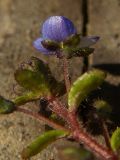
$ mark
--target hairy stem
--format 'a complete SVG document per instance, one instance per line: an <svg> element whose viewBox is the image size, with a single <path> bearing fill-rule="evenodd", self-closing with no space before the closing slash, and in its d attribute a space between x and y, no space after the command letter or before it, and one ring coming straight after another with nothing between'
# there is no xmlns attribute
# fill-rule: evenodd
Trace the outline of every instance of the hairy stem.
<svg viewBox="0 0 120 160"><path fill-rule="evenodd" d="M52 111L56 113L59 116L65 119L71 128L72 129L68 129L56 123L41 115L37 113L35 113L31 111L21 108L18 107L16 110L16 111L24 113L37 119L40 121L42 121L54 128L57 129L63 130L69 132L71 132L71 134L76 141L84 144L86 148L88 148L93 152L104 160L118 160L118 159L114 153L110 150L107 148L106 148L99 144L98 143L97 141L81 128L79 123L76 117L77 117L75 112L72 112L68 113L67 109L59 103L59 101L52 99L53 100L49 100L50 104L54 106L53 108L52 106Z"/></svg>
<svg viewBox="0 0 120 160"><path fill-rule="evenodd" d="M43 116L39 114L28 110L23 108L17 107L16 110L17 112L21 112L35 118L40 121L42 121L50 126L55 129L59 129L62 130L67 131L69 130L64 127L54 122Z"/></svg>
<svg viewBox="0 0 120 160"><path fill-rule="evenodd" d="M70 81L69 73L68 68L68 62L66 58L64 57L62 58L63 62L63 66L64 78L66 87L67 93L69 93L70 87L71 86Z"/></svg>
<svg viewBox="0 0 120 160"><path fill-rule="evenodd" d="M98 142L87 133L88 132L83 131L83 129L79 129L79 133L77 129L77 131L78 132L74 131L73 136L76 140L76 141L84 144L86 148L88 148L95 154L101 158L103 159L101 160L118 160L117 156L110 150L107 148L97 143Z"/></svg>
<svg viewBox="0 0 120 160"><path fill-rule="evenodd" d="M65 120L66 120L69 125L71 129L71 133L73 137L76 141L84 144L86 148L90 148L88 149L90 150L95 154L104 160L118 160L117 156L109 149L101 145L90 135L85 131L84 131L82 127L81 128L78 119L77 121L77 116L75 111L69 112L68 111L60 102L55 100L56 99L53 99L49 100L49 101L52 106L52 111L56 113L57 115L61 117Z"/></svg>
<svg viewBox="0 0 120 160"><path fill-rule="evenodd" d="M52 99L48 99L49 104L49 108L55 113L62 118L67 121L68 117L68 111L66 107L62 104L55 98L50 98Z"/></svg>
<svg viewBox="0 0 120 160"><path fill-rule="evenodd" d="M100 122L103 133L104 138L107 146L110 150L111 149L110 140L110 139L107 127L105 123L104 119L101 119L100 117Z"/></svg>
<svg viewBox="0 0 120 160"><path fill-rule="evenodd" d="M69 117L68 123L70 124L71 128L71 130L73 137L76 141L84 144L86 148L88 148L95 154L104 160L118 160L117 156L109 149L101 145L91 136L85 131L84 131L82 127L80 127L80 125L76 117L76 113L74 112L70 112L68 117Z"/></svg>

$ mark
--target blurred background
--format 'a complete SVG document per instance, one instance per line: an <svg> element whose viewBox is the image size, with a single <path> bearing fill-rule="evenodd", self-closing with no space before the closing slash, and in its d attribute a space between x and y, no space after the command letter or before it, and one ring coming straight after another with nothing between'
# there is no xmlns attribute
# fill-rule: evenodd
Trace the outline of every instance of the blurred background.
<svg viewBox="0 0 120 160"><path fill-rule="evenodd" d="M89 61L89 69L93 66L108 71L108 74L104 89L102 91L103 97L114 107L114 111L118 116L120 113L120 46L120 0L73 0L14 0L0 0L0 94L8 98L12 98L14 95L13 88L14 82L14 72L20 63L26 60L31 56L35 56L40 57L46 60L50 65L53 72L57 75L56 69L60 70L59 61L52 57L46 57L39 53L33 48L32 44L33 40L37 38L40 34L40 28L45 19L53 15L61 15L65 16L73 21L78 30L78 32L84 35L97 35L101 37L100 42L94 47L96 48L94 54L90 56ZM31 118L20 114L16 113L6 117L1 115L0 124L0 160L17 160L21 159L19 153L26 144L31 140L38 135L43 132L43 127ZM57 150L55 146L50 147L40 155L36 156L33 160L48 160L57 159ZM75 77L81 73L81 69L83 65L81 58L76 58L70 61L70 73Z"/></svg>

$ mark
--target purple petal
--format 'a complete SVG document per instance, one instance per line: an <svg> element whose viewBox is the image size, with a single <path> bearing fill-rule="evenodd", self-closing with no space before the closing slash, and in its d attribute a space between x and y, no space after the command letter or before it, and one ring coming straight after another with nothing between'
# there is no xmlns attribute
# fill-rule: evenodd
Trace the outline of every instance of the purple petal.
<svg viewBox="0 0 120 160"><path fill-rule="evenodd" d="M64 40L69 36L76 33L76 28L75 28L73 23L68 19L62 16L51 16L53 17L49 17L44 23L42 27L42 34L44 38L52 40L57 41L59 42Z"/></svg>
<svg viewBox="0 0 120 160"><path fill-rule="evenodd" d="M100 38L99 36L89 36L87 37L81 37L80 42L80 46L81 48L88 47L95 44Z"/></svg>
<svg viewBox="0 0 120 160"><path fill-rule="evenodd" d="M37 39L33 42L33 46L36 47L34 48L41 52L45 54L49 54L51 52L49 50L45 49L41 43L41 41L45 40L43 38L39 38Z"/></svg>

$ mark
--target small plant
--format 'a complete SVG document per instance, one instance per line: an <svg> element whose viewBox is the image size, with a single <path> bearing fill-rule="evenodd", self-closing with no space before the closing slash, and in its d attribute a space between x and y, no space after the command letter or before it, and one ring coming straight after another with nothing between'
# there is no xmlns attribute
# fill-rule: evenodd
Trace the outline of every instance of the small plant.
<svg viewBox="0 0 120 160"><path fill-rule="evenodd" d="M42 29L42 37L35 40L33 44L36 49L47 56L55 56L60 59L63 63L63 73L64 81L57 81L52 74L48 65L40 59L36 57L31 57L28 64L26 63L16 70L15 75L15 79L19 85L24 89L20 96L16 96L16 98L10 101L1 96L0 99L0 114L9 114L15 112L15 111L24 113L46 123L47 125L51 127L51 130L48 130L43 134L38 137L22 151L22 159L28 159L37 154L53 142L60 138L64 138L75 141L78 143L83 144L83 146L81 150L73 148L68 148L64 150L64 153L69 154L74 153L80 156L83 160L90 159L92 153L92 157L96 156L104 160L118 160L118 153L120 146L120 129L117 129L113 134L110 141L108 130L106 124L106 119L109 119L112 111L111 107L108 103L103 100L94 100L94 103L91 99L92 105L88 104L85 100L94 90L97 90L99 86L103 83L106 77L106 73L103 71L97 69L93 69L84 73L78 77L75 82L71 82L71 78L69 74L68 65L68 61L73 57L87 57L94 52L94 49L90 47L95 44L99 40L99 36L94 36L84 37L77 33L77 31L72 22L68 19L64 17L60 16L52 16L46 20L43 24ZM82 108L83 103L88 110L88 114L90 119L95 115L97 118L98 124L102 129L102 134L106 142L106 146L99 144L95 138L90 134L84 126L84 122L79 114L79 110ZM40 112L41 113L36 113L20 107L20 106L32 101L40 100L41 98L45 99L47 103L46 108L42 107L45 112L51 111L48 116L46 116ZM67 98L64 104L60 101L60 97L67 94Z"/></svg>

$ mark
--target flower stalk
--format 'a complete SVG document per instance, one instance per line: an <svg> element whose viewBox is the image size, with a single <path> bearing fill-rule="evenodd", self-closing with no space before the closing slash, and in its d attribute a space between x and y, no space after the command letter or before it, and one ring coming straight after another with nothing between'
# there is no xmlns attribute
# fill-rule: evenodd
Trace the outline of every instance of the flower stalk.
<svg viewBox="0 0 120 160"><path fill-rule="evenodd" d="M70 88L71 84L70 83L70 78L68 68L68 62L66 58L64 57L62 58L63 62L63 65L64 77L66 87L67 93L68 95Z"/></svg>

